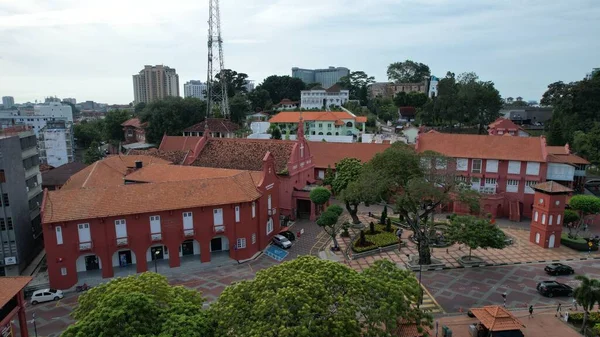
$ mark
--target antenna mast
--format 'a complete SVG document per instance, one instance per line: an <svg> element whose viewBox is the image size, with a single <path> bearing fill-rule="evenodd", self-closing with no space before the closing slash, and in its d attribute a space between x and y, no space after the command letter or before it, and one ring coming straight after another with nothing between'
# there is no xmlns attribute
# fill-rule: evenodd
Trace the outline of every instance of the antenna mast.
<svg viewBox="0 0 600 337"><path fill-rule="evenodd" d="M214 107L218 107L223 117L228 119L230 116L226 80L224 70L224 65L220 17L219 0L209 0L209 18L208 22L209 26L208 35L208 56L207 79L207 109L206 118L212 116ZM220 73L220 82L217 77ZM214 63L218 64L216 70Z"/></svg>

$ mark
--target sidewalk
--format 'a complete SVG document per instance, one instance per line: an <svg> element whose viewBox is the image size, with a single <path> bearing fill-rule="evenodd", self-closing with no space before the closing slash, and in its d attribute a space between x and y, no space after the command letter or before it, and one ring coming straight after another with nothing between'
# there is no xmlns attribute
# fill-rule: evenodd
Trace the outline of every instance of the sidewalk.
<svg viewBox="0 0 600 337"><path fill-rule="evenodd" d="M563 246L551 249L545 249L529 242L529 231L521 228L503 226L503 231L513 239L513 244L503 249L476 249L472 251L472 255L482 258L485 262L478 266L484 266L541 263L561 262L579 260L600 259L600 252L594 252L590 254L586 252L578 252L567 247ZM352 268L359 271L369 266L377 260L385 258L397 263L404 264L408 261L407 255L418 255L416 244L408 239L412 232L404 229L403 239L408 245L399 250L377 253L371 256L348 260L343 253L351 243L349 238L339 237L338 241L342 251L337 253L341 260L346 260L346 264ZM466 256L469 252L468 247L460 246L455 244L447 248L432 248L432 257L442 261L445 267L428 268L424 266L423 270L464 268L457 260L462 256ZM360 213L359 217L364 224L377 220Z"/></svg>

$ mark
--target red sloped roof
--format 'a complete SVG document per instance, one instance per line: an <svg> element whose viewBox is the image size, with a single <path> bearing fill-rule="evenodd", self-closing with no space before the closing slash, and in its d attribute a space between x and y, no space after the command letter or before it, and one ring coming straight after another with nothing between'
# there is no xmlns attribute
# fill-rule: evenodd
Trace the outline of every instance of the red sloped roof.
<svg viewBox="0 0 600 337"><path fill-rule="evenodd" d="M500 117L502 118L499 118L495 121L490 124L489 123L489 128L493 128L498 129L515 131L518 130L523 130L521 127L517 125L513 122L511 120L507 119Z"/></svg>
<svg viewBox="0 0 600 337"><path fill-rule="evenodd" d="M142 128L147 123L142 124L140 120L137 118L132 118L128 120L121 124L121 126L125 127L128 126L138 128Z"/></svg>
<svg viewBox="0 0 600 337"><path fill-rule="evenodd" d="M355 158L360 160L363 162L368 162L373 158L375 154L382 152L389 148L391 144L363 143L344 143L322 142L308 142L309 148L316 168L326 168L330 166L335 169L335 164L345 158Z"/></svg>
<svg viewBox="0 0 600 337"><path fill-rule="evenodd" d="M542 162L547 162L544 154L545 146L545 142L543 138L531 137L502 137L486 135L450 134L434 132L427 132L419 135L416 146L417 152L432 151L440 153L449 157L460 158L490 159L523 161Z"/></svg>
<svg viewBox="0 0 600 337"><path fill-rule="evenodd" d="M164 136L158 149L161 151L188 151L192 150L193 151L200 141L201 141L202 137L192 136Z"/></svg>
<svg viewBox="0 0 600 337"><path fill-rule="evenodd" d="M218 132L222 133L235 132L240 128L239 125L227 119L221 118L209 118L205 120L183 130L185 132L204 132L207 124L210 132Z"/></svg>

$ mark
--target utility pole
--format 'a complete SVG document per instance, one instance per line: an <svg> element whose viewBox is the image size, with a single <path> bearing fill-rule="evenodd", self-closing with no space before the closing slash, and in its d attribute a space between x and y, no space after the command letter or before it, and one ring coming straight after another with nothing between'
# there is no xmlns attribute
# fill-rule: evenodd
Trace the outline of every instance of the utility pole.
<svg viewBox="0 0 600 337"><path fill-rule="evenodd" d="M219 0L209 0L208 41L208 56L207 79L207 111L206 116L207 118L213 115L213 108L218 107L221 113L224 118L230 118L229 104L227 90L227 78L225 78L223 53L220 17ZM216 78L218 74L220 79Z"/></svg>

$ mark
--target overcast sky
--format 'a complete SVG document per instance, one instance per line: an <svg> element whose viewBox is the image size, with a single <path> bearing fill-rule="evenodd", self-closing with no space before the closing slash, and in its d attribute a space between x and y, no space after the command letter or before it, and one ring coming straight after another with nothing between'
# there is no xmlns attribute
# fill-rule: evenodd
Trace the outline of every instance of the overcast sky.
<svg viewBox="0 0 600 337"><path fill-rule="evenodd" d="M528 100L538 100L549 83L560 80L569 81L579 80L594 67L600 67L600 0L594 0L325 0L221 0L221 16L226 67L247 74L258 83L271 74L291 75L291 67L320 68L331 66L344 66L354 70L362 70L382 81L386 80L386 68L392 62L410 59L428 64L433 74L442 77L448 70L458 73L474 70L482 79L494 81L503 97L521 96ZM182 95L184 82L193 79L206 80L207 0L0 0L0 96L11 95L18 102L32 101L52 95L106 103L130 103L133 99L132 75L142 69L144 64L164 64L177 69Z"/></svg>

